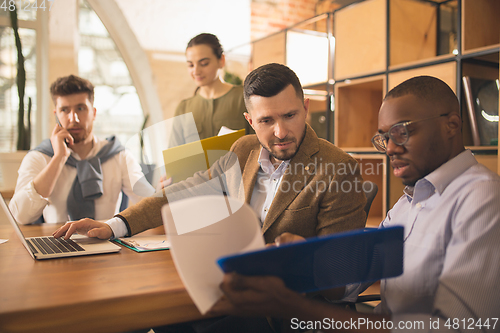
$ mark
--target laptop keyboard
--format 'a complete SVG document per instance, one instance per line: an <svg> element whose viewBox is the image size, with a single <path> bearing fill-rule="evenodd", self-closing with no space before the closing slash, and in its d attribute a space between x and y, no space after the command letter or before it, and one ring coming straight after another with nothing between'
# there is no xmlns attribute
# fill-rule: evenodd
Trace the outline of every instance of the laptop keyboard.
<svg viewBox="0 0 500 333"><path fill-rule="evenodd" d="M50 254L59 253L72 252L85 251L82 247L70 239L66 240L63 238L55 238L51 236L46 237L38 237L27 239L27 241L31 249L36 253L40 252L44 254Z"/></svg>

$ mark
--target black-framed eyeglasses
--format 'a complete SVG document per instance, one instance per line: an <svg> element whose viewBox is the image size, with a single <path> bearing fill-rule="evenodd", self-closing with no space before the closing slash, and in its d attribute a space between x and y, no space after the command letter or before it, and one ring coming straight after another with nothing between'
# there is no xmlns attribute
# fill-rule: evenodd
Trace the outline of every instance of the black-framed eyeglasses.
<svg viewBox="0 0 500 333"><path fill-rule="evenodd" d="M387 148L388 140L390 139L397 145L401 146L407 143L409 137L409 133L407 127L408 125L412 124L445 116L447 116L449 113L445 114L441 114L441 115L414 121L409 121L395 124L390 128L388 132L384 133L379 133L374 136L371 141L374 146L378 151L385 152Z"/></svg>

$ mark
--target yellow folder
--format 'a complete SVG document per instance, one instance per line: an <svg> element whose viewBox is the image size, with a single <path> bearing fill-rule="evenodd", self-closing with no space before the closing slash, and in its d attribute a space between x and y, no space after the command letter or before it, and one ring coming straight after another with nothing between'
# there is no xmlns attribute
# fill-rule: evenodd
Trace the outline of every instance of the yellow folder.
<svg viewBox="0 0 500 333"><path fill-rule="evenodd" d="M216 136L170 148L163 151L163 155L165 166L166 175L167 179L171 177L174 183L184 180L191 176L198 171L204 171L210 168L212 164L229 151L233 143L245 134L245 128L231 133L219 136Z"/></svg>

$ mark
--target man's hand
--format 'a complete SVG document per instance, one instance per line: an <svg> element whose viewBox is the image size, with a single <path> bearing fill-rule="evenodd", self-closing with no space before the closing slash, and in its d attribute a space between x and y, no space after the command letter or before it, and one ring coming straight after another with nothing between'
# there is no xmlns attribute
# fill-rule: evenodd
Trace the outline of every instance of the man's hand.
<svg viewBox="0 0 500 333"><path fill-rule="evenodd" d="M70 156L71 152L68 146L74 145L74 140L70 133L60 125L56 124L55 128L53 130L50 138L54 153L55 157L59 156L63 156L66 158Z"/></svg>
<svg viewBox="0 0 500 333"><path fill-rule="evenodd" d="M64 236L64 239L69 239L71 235L75 233L85 235L96 238L103 239L109 239L114 236L113 232L111 228L107 223L100 222L87 218L78 221L68 222L63 226L54 232L53 236L57 238Z"/></svg>
<svg viewBox="0 0 500 333"><path fill-rule="evenodd" d="M172 177L171 177L167 179L166 176L167 175L161 175L160 179L156 188L156 189L158 192L162 190L164 188L168 186L172 183L173 180Z"/></svg>
<svg viewBox="0 0 500 333"><path fill-rule="evenodd" d="M275 238L275 245L278 246L288 243L300 241L304 241L305 239L304 237L294 234L286 232L282 234Z"/></svg>
<svg viewBox="0 0 500 333"><path fill-rule="evenodd" d="M344 296L345 288L343 287L340 287L332 289L327 289L320 291L316 293L311 293L307 295L314 296L315 294L319 294L326 298L330 300L336 300L340 299ZM275 238L275 245L278 246L289 243L303 241L306 239L301 236L286 232Z"/></svg>
<svg viewBox="0 0 500 333"><path fill-rule="evenodd" d="M256 276L254 277L244 276L234 273L225 274L220 287L223 292L225 297L221 298L209 311L210 315L262 316L269 316L285 318L291 315L290 310L296 305L303 301L303 297L299 294L287 288L284 283L280 278L272 276Z"/></svg>
<svg viewBox="0 0 500 333"><path fill-rule="evenodd" d="M38 194L47 199L51 195L57 181L71 152L68 146L71 146L75 141L68 131L59 125L57 125L53 130L50 138L54 154L47 165L36 176L33 180L35 189ZM65 142L69 142L67 146Z"/></svg>

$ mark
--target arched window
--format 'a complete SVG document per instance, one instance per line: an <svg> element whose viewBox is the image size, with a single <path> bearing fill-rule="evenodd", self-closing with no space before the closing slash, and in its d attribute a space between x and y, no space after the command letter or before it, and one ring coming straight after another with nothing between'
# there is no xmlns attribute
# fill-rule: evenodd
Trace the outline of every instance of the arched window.
<svg viewBox="0 0 500 333"><path fill-rule="evenodd" d="M123 145L135 134L140 131L144 120L144 116L140 100L126 64L104 25L87 1L80 0L79 7L79 31L80 37L78 53L78 65L79 75L91 81L95 87L95 98L94 105L97 110L97 116L94 125L94 132L96 136L103 138L115 133ZM139 158L137 146L136 156Z"/></svg>
<svg viewBox="0 0 500 333"><path fill-rule="evenodd" d="M17 150L17 142L19 105L18 86L16 80L18 71L17 67L18 61L16 43L14 33L11 22L10 14L14 9L13 5L14 1L0 2L0 49L0 152L8 152ZM21 42L24 59L24 65L26 73L25 96L23 100L25 109L24 112L26 119L28 107L28 100L31 99L31 138L34 139L34 133L37 129L37 63L37 44L38 31L37 14L41 11L31 7L35 1L22 1L23 6L17 6L18 31ZM27 119L23 120L27 125Z"/></svg>

